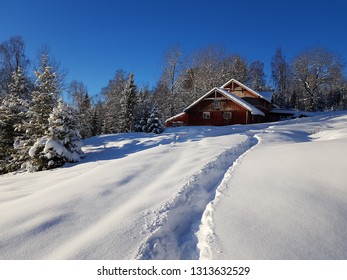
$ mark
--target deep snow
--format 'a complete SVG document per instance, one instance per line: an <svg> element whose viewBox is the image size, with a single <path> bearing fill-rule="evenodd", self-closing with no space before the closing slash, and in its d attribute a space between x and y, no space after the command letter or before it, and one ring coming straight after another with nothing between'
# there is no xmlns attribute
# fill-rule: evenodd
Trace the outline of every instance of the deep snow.
<svg viewBox="0 0 347 280"><path fill-rule="evenodd" d="M346 259L347 205L347 163L347 112L321 114L313 117L275 123L244 126L212 127L192 127L170 128L160 135L138 133L107 135L86 139L83 149L87 157L78 164L68 164L64 168L36 173L12 174L0 176L0 259L232 259Z"/></svg>

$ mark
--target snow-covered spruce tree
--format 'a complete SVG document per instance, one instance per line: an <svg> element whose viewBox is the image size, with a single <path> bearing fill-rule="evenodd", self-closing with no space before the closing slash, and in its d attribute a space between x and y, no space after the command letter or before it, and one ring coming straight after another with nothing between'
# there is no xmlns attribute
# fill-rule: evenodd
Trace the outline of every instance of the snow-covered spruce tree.
<svg viewBox="0 0 347 280"><path fill-rule="evenodd" d="M135 129L136 132L147 132L148 126L148 120L150 116L150 111L148 110L144 110L142 113L140 118L136 124Z"/></svg>
<svg viewBox="0 0 347 280"><path fill-rule="evenodd" d="M0 174L17 170L20 166L22 162L20 156L17 155L18 149L17 151L15 143L20 138L24 137L25 133L22 129L22 124L24 121L28 103L26 99L28 92L28 87L27 80L21 68L18 67L16 71L14 71L11 78L11 82L8 87L9 91L0 104Z"/></svg>
<svg viewBox="0 0 347 280"><path fill-rule="evenodd" d="M49 122L48 120L55 106L57 106L59 94L61 90L61 82L59 76L49 62L47 53L42 53L41 58L40 65L35 73L36 78L34 91L32 93L32 99L29 105L29 109L26 114L27 120L24 125L27 135L26 139L22 139L18 144L18 148L22 150L25 155L29 154L30 156L28 162L22 167L30 171L42 170L46 166L46 162L42 157L42 153L45 145L46 137L48 134Z"/></svg>
<svg viewBox="0 0 347 280"><path fill-rule="evenodd" d="M135 131L138 132L145 132L147 129L147 121L150 115L151 111L151 106L149 97L149 90L147 86L144 90L140 89L138 93L138 98L136 106L136 111L137 113L136 118Z"/></svg>
<svg viewBox="0 0 347 280"><path fill-rule="evenodd" d="M164 126L162 120L162 115L157 108L158 107L154 107L147 121L147 125L145 133L146 132L159 134L163 132L164 128Z"/></svg>
<svg viewBox="0 0 347 280"><path fill-rule="evenodd" d="M32 93L32 100L29 106L28 116L30 120L27 124L26 128L28 133L32 139L36 138L35 140L43 136L47 133L48 129L48 119L54 108L57 104L61 87L58 75L49 64L47 54L43 54L41 58L41 64L38 69L35 73L36 78L35 89Z"/></svg>
<svg viewBox="0 0 347 280"><path fill-rule="evenodd" d="M134 75L130 74L127 82L122 92L121 99L121 109L119 117L119 132L130 132L134 130L135 115L136 95L136 86L134 83Z"/></svg>
<svg viewBox="0 0 347 280"><path fill-rule="evenodd" d="M49 124L48 133L36 141L28 153L32 158L30 165L30 170L35 171L50 169L62 166L66 162L78 162L84 155L81 149L82 146L80 133L79 134L77 119L72 108L61 101L60 100L57 106L53 111L48 120Z"/></svg>
<svg viewBox="0 0 347 280"><path fill-rule="evenodd" d="M103 134L108 133L115 133L120 130L119 125L119 117L121 110L121 104L122 94L128 79L128 75L123 69L118 69L113 78L109 82L107 86L103 88L101 93L104 99L103 106L103 111L98 114L103 116L102 127L101 125L101 130Z"/></svg>

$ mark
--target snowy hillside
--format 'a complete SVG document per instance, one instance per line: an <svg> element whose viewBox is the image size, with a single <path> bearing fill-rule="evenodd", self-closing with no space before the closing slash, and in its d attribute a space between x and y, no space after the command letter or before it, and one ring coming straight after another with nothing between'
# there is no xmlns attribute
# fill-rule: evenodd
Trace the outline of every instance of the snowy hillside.
<svg viewBox="0 0 347 280"><path fill-rule="evenodd" d="M161 135L138 133L108 135L87 139L84 144L85 159L80 163L67 165L63 168L36 173L8 174L0 177L0 259L274 259L347 259L347 112L340 112L283 122L242 126L216 127L185 127L168 129Z"/></svg>

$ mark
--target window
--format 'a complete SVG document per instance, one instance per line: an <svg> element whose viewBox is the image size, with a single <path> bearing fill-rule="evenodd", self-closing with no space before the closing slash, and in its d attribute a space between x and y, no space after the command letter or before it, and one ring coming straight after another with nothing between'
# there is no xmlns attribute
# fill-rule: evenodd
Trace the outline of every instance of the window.
<svg viewBox="0 0 347 280"><path fill-rule="evenodd" d="M221 101L219 100L214 100L213 105L213 109L218 110L221 108Z"/></svg>
<svg viewBox="0 0 347 280"><path fill-rule="evenodd" d="M203 119L210 119L210 112L203 112Z"/></svg>
<svg viewBox="0 0 347 280"><path fill-rule="evenodd" d="M230 120L232 117L232 113L230 112L224 112L223 115L223 119L228 120Z"/></svg>

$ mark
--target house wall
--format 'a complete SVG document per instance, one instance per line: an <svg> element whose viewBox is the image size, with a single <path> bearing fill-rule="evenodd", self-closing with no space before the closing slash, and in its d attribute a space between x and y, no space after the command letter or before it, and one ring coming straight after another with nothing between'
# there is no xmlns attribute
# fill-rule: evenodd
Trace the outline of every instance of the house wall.
<svg viewBox="0 0 347 280"><path fill-rule="evenodd" d="M212 125L217 126L237 124L245 124L250 123L251 119L247 110L235 103L228 99L224 98L217 98L220 102L220 109L214 108L214 101L208 99L203 100L191 108L187 112L189 115L189 125ZM204 112L208 112L210 115L209 119L203 118ZM224 113L231 113L231 118L226 120Z"/></svg>
<svg viewBox="0 0 347 280"><path fill-rule="evenodd" d="M181 114L174 118L172 118L169 120L165 122L165 126L167 127L180 126L189 125L189 115L185 113L183 114Z"/></svg>

